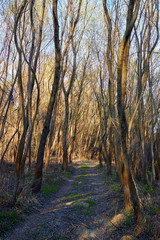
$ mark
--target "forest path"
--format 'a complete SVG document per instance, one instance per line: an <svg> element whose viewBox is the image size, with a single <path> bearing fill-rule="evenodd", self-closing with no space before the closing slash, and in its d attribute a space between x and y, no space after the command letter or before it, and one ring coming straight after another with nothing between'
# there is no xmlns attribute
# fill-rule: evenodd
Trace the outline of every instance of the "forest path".
<svg viewBox="0 0 160 240"><path fill-rule="evenodd" d="M104 169L102 170L97 167L98 163L97 161L88 160L75 160L74 165L75 171L73 175L68 179L66 181L51 201L45 205L40 211L27 217L26 221L21 224L21 226L17 227L10 236L6 236L4 240L63 240L68 239L80 240L89 239L112 240L120 239L127 231L122 226L125 220L124 218L124 214L120 213L123 208L123 199L122 192L114 176L107 178L107 182L104 176Z"/></svg>

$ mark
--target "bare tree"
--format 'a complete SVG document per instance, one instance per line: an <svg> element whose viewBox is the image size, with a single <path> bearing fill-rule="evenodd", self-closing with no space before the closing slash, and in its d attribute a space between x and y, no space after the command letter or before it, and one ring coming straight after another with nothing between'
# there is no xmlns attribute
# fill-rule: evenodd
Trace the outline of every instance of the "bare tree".
<svg viewBox="0 0 160 240"><path fill-rule="evenodd" d="M31 1L29 6L30 14L30 26L32 37L29 56L29 60L28 61L24 51L22 42L24 38L25 30L25 10L28 6L28 2L24 1L18 10L17 14L15 18L14 31L14 38L17 51L19 56L18 75L19 92L20 98L20 105L22 110L23 128L23 132L19 144L17 152L16 161L17 183L15 193L15 202L18 192L23 188L24 180L24 170L25 162L29 147L31 143L32 136L34 124L38 112L39 100L39 86L36 75L37 64L39 56L42 39L42 31L44 15L46 1L43 0L42 7L42 12L39 26L37 44L37 50L35 44L35 37L36 31L34 26L33 9L34 5L34 1ZM22 77L22 55L28 66L28 99L27 104L25 107L24 93ZM32 112L32 99L33 89L36 81L37 91L36 109L33 117ZM20 22L23 16L24 23L23 21L22 35L18 43L17 31L19 25L20 27ZM28 135L27 133L28 130Z"/></svg>
<svg viewBox="0 0 160 240"><path fill-rule="evenodd" d="M58 0L53 0L52 4L53 8L53 16L54 34L55 54L55 66L54 79L52 87L52 89L49 102L48 107L42 132L39 146L38 150L36 167L35 174L33 182L32 187L33 192L39 192L41 188L42 180L42 172L43 166L44 150L45 146L47 137L49 132L52 113L52 112L56 99L59 86L60 78L60 73L63 65L63 61L66 54L68 50L70 41L74 33L75 28L79 19L82 0L79 0L77 15L74 22L73 23L71 29L65 44L63 52L62 52L60 44L59 31L58 8L57 10L58 4Z"/></svg>

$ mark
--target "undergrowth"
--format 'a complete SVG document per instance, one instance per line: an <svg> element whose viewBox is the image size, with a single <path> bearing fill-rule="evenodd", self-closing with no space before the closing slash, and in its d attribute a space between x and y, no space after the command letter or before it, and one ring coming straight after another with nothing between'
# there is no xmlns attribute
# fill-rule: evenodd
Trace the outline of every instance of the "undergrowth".
<svg viewBox="0 0 160 240"><path fill-rule="evenodd" d="M41 190L45 195L54 194L58 191L58 186L54 184L50 184L46 186L42 186Z"/></svg>
<svg viewBox="0 0 160 240"><path fill-rule="evenodd" d="M23 220L22 216L20 214L17 210L2 210L0 213L0 235L4 234L5 232L9 230L14 226L18 224L19 222Z"/></svg>
<svg viewBox="0 0 160 240"><path fill-rule="evenodd" d="M29 172L25 175L25 179L26 181L23 190L18 197L15 205L16 209L17 210L10 208L6 210L5 208L0 211L0 235L4 234L8 231L15 227L20 221L25 220L25 216L26 216L34 212L39 209L46 200L47 198L47 200L54 194L58 191L64 182L65 178L69 178L73 175L73 171L69 171L65 173L62 171L55 172L53 170L52 172L48 172L44 174L43 182L42 184L41 191L38 195L32 194L31 187L33 175L33 172ZM10 190L8 192L5 197L7 198L8 196L9 201L14 194L14 192ZM7 203L7 199L6 200Z"/></svg>
<svg viewBox="0 0 160 240"><path fill-rule="evenodd" d="M84 164L81 166L81 170L88 170L89 168L90 167L86 164Z"/></svg>
<svg viewBox="0 0 160 240"><path fill-rule="evenodd" d="M85 216L91 215L93 211L93 207L95 204L93 200L91 199L86 199L86 200L78 202L78 203L75 204L77 205L73 205L73 208L77 210L78 214L83 215L87 215Z"/></svg>

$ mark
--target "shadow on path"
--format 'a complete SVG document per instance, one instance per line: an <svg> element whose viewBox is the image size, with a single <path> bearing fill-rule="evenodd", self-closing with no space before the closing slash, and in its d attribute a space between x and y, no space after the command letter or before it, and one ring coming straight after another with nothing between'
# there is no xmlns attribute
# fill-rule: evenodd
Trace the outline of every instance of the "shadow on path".
<svg viewBox="0 0 160 240"><path fill-rule="evenodd" d="M72 240L95 239L105 240L110 239L116 240L121 238L124 234L124 229L121 227L126 218L120 211L124 208L123 201L123 197L122 192L114 178L114 176L110 177L106 183L104 176L104 169L102 170L98 168L98 162L94 161L87 161L75 160L74 164L75 172L69 179L68 178L58 192L55 194L54 198L37 213L30 215L22 225L16 228L12 235L4 237L7 240L30 240L34 239L43 240L55 239L59 240L68 239Z"/></svg>

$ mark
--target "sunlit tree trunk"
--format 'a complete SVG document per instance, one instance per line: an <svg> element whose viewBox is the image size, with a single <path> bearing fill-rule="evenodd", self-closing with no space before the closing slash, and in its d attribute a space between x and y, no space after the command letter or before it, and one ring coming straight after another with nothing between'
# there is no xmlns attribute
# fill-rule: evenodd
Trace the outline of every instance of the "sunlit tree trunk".
<svg viewBox="0 0 160 240"><path fill-rule="evenodd" d="M131 173L129 163L129 157L127 148L128 134L128 128L126 119L125 108L125 104L124 100L125 94L126 77L127 70L128 54L130 43L130 38L133 27L137 17L139 6L140 1L138 1L130 0L128 7L127 20L125 33L121 42L120 50L118 58L117 77L117 103L118 115L120 127L121 136L122 152L122 178L124 195L125 201L125 205L126 209L129 209L133 204L134 213L136 218L138 222L142 222L142 215L138 198L136 190Z"/></svg>

